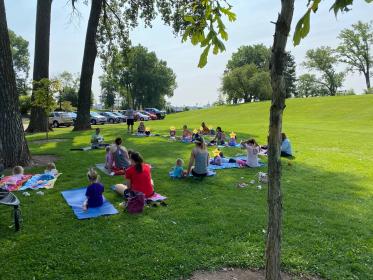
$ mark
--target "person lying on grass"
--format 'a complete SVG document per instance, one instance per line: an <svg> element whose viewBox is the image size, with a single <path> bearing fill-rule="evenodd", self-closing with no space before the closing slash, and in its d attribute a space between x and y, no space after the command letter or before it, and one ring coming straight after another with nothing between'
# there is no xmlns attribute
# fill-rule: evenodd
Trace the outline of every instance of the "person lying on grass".
<svg viewBox="0 0 373 280"><path fill-rule="evenodd" d="M25 178L23 166L15 166L12 171L12 174L7 182L0 185L1 188L8 189L8 187L12 187L17 185L17 184Z"/></svg>
<svg viewBox="0 0 373 280"><path fill-rule="evenodd" d="M241 147L247 150L247 156L246 165L249 167L259 167L260 165L258 155L260 151L260 147L255 140L253 138L246 141L241 142Z"/></svg>
<svg viewBox="0 0 373 280"><path fill-rule="evenodd" d="M88 180L91 184L87 187L86 194L85 194L87 199L84 202L82 207L85 212L88 208L94 208L99 207L103 205L103 197L104 187L99 181L99 176L96 171L92 168L88 171L87 176Z"/></svg>
<svg viewBox="0 0 373 280"><path fill-rule="evenodd" d="M115 143L111 146L110 151L112 155L113 163L111 167L111 171L115 173L113 174L120 175L124 175L126 168L130 166L130 161L129 156L127 150L123 145L122 147L122 139L119 137L115 139Z"/></svg>
<svg viewBox="0 0 373 280"><path fill-rule="evenodd" d="M195 146L192 151L191 154L188 167L187 174L191 174L195 177L203 177L207 176L208 172L209 158L209 154L207 150L206 145L203 138L199 136L199 137L195 139L194 144L195 142Z"/></svg>
<svg viewBox="0 0 373 280"><path fill-rule="evenodd" d="M129 168L126 170L125 177L127 180L126 184L119 184L115 185L115 191L126 199L130 191L136 192L140 192L144 194L146 199L154 195L154 190L153 181L151 175L151 166L144 163L141 155L137 152L132 151L128 154L130 154L130 160L131 164Z"/></svg>
<svg viewBox="0 0 373 280"><path fill-rule="evenodd" d="M210 164L212 165L216 165L220 166L225 163L237 163L239 167L243 167L246 166L246 161L238 159L232 158L230 158L224 157L223 151L222 153L218 148L217 150L213 151L215 153L213 158L210 160Z"/></svg>
<svg viewBox="0 0 373 280"><path fill-rule="evenodd" d="M285 133L282 133L281 136L282 136L281 151L281 156L284 157L289 157L289 158L293 157L293 154L290 140L287 137Z"/></svg>
<svg viewBox="0 0 373 280"><path fill-rule="evenodd" d="M91 144L92 148L99 148L102 143L103 145L104 139L105 138L101 135L100 134L100 128L96 128L95 133L92 135L91 140Z"/></svg>
<svg viewBox="0 0 373 280"><path fill-rule="evenodd" d="M216 135L215 136L213 140L211 140L210 144L213 145L225 145L225 139L226 137L224 132L223 132L221 127L217 127Z"/></svg>

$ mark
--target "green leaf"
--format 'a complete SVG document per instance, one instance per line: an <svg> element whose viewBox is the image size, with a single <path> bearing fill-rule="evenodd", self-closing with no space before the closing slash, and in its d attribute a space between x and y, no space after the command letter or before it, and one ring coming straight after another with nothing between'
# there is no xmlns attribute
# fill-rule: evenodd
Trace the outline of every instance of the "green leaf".
<svg viewBox="0 0 373 280"><path fill-rule="evenodd" d="M203 68L207 63L207 59L208 55L211 45L209 44L204 50L201 55L200 58L198 66L199 68Z"/></svg>
<svg viewBox="0 0 373 280"><path fill-rule="evenodd" d="M298 22L296 26L293 38L293 42L294 46L295 46L299 45L300 41L308 35L310 28L310 15L311 9L308 9L306 13Z"/></svg>
<svg viewBox="0 0 373 280"><path fill-rule="evenodd" d="M217 55L219 51L219 46L218 45L214 45L213 52L214 55Z"/></svg>
<svg viewBox="0 0 373 280"><path fill-rule="evenodd" d="M226 8L220 7L220 11L226 15L231 22L235 21L237 17L236 18L236 14L230 11L231 10Z"/></svg>
<svg viewBox="0 0 373 280"><path fill-rule="evenodd" d="M197 45L199 41L199 33L193 33L191 38L191 42L193 45Z"/></svg>
<svg viewBox="0 0 373 280"><path fill-rule="evenodd" d="M184 20L188 22L195 23L195 21L193 17L194 16L187 15L185 17L184 15Z"/></svg>

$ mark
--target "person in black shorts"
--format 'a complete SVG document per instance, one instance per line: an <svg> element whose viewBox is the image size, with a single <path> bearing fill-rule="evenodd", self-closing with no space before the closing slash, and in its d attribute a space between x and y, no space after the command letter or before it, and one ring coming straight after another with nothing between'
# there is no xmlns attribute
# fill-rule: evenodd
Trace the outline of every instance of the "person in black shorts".
<svg viewBox="0 0 373 280"><path fill-rule="evenodd" d="M134 118L134 110L131 108L126 111L127 120L128 132L129 133L133 134Z"/></svg>

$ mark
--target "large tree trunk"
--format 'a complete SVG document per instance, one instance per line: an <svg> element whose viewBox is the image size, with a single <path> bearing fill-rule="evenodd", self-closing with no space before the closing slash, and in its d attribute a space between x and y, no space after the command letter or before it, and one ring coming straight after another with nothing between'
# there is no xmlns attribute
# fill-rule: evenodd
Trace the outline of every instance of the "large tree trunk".
<svg viewBox="0 0 373 280"><path fill-rule="evenodd" d="M97 53L97 47L96 43L97 31L102 8L103 0L92 0L90 15L87 28L84 52L81 72L79 93L76 124L75 125L74 130L86 130L91 128L90 121L91 93L92 79L94 69L94 65Z"/></svg>
<svg viewBox="0 0 373 280"><path fill-rule="evenodd" d="M270 111L269 140L268 169L269 180L268 185L268 221L266 251L266 280L276 280L281 279L281 237L282 215L281 177L281 166L280 153L282 125L282 116L285 106L286 90L283 76L286 60L286 54L285 50L293 15L294 7L294 0L281 0L282 7L276 25L270 67L271 74L272 96L272 101Z"/></svg>
<svg viewBox="0 0 373 280"><path fill-rule="evenodd" d="M38 0L37 5L36 25L35 36L34 66L33 67L33 80L38 81L44 78L49 78L49 52L50 32L51 12L51 8L52 0ZM44 132L48 130L47 122L47 118L46 114L44 110L36 106L32 106L31 111L30 123L26 131L31 133L36 132ZM31 100L34 101L34 95L32 94ZM35 87L33 87L33 91L35 91Z"/></svg>
<svg viewBox="0 0 373 280"><path fill-rule="evenodd" d="M11 51L7 25L6 18L4 0L0 0L0 105L0 164L3 163L5 167L12 167L16 165L28 165L30 159L30 155L24 132L21 115L19 109L19 105L18 96L16 88L16 82L13 67Z"/></svg>

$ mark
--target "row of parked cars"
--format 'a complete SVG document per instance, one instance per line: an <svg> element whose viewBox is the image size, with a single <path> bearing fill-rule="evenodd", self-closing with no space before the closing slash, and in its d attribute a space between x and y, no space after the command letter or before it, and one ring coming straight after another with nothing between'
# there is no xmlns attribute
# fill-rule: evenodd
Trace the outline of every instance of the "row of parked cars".
<svg viewBox="0 0 373 280"><path fill-rule="evenodd" d="M117 123L126 122L127 119L126 114L126 110L113 112L108 111L104 112L90 112L90 121L92 125L110 123ZM53 127L65 126L69 127L69 126L73 125L78 115L74 112L52 112L49 116L49 124ZM139 121L160 120L165 118L166 113L155 108L147 108L140 111L135 111L134 118L135 116L135 121Z"/></svg>

